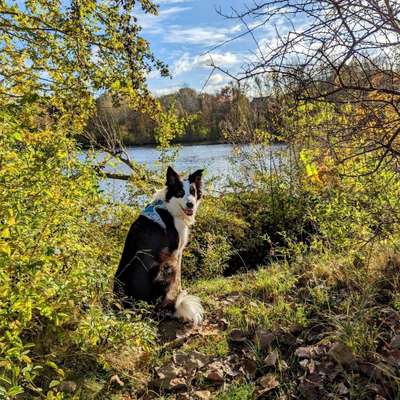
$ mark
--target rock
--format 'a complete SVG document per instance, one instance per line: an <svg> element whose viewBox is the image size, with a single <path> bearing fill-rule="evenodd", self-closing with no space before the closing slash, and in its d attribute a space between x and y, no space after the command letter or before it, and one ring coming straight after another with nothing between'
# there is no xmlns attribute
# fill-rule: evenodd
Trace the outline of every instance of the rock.
<svg viewBox="0 0 400 400"><path fill-rule="evenodd" d="M230 334L230 341L234 343L243 343L247 341L247 338L245 332L239 329L233 329Z"/></svg>
<svg viewBox="0 0 400 400"><path fill-rule="evenodd" d="M261 329L256 331L254 339L255 344L262 350L265 350L269 348L275 338L275 334L271 332L264 330Z"/></svg>
<svg viewBox="0 0 400 400"><path fill-rule="evenodd" d="M257 383L261 386L261 390L257 393L260 395L270 391L278 387L279 386L279 382L274 374L267 374L259 379Z"/></svg>
<svg viewBox="0 0 400 400"><path fill-rule="evenodd" d="M77 389L77 383L73 381L64 381L59 384L59 389L61 392L70 393L74 393Z"/></svg>
<svg viewBox="0 0 400 400"><path fill-rule="evenodd" d="M120 386L124 386L124 382L122 381L121 380L118 375L113 375L110 379L110 383L114 383Z"/></svg>
<svg viewBox="0 0 400 400"><path fill-rule="evenodd" d="M393 336L390 342L389 346L393 349L400 349L400 335L396 335L394 336Z"/></svg>
<svg viewBox="0 0 400 400"><path fill-rule="evenodd" d="M211 397L211 392L206 390L202 390L204 391L195 391L193 394L193 399L198 400L209 400Z"/></svg>
<svg viewBox="0 0 400 400"><path fill-rule="evenodd" d="M337 387L337 393L341 395L345 395L349 393L349 390L348 389L342 381Z"/></svg>
<svg viewBox="0 0 400 400"><path fill-rule="evenodd" d="M352 352L352 350L347 346L342 343L338 342L337 342L332 345L332 346L328 353L330 357L332 357L338 364L345 365L350 365L354 363L356 359Z"/></svg>
<svg viewBox="0 0 400 400"><path fill-rule="evenodd" d="M274 366L276 363L278 358L278 354L277 350L274 350L266 356L264 360L264 365L270 367L270 366Z"/></svg>

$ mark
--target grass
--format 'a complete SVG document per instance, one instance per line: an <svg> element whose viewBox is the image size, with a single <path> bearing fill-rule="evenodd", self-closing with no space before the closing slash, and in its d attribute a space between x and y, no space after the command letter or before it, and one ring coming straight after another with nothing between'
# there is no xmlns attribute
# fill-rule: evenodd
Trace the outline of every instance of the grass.
<svg viewBox="0 0 400 400"><path fill-rule="evenodd" d="M243 355L256 361L256 377L248 379L238 378L228 381L219 389L200 374L192 383L196 390L210 390L216 400L252 399L257 389L257 377L273 373L279 381L279 387L269 393L267 398L299 396L299 380L305 373L293 351L299 346L326 344L338 341L348 346L356 358L378 365L376 356L400 327L398 322L384 322L387 315L400 310L400 292L396 273L400 272L400 265L389 250L378 249L366 262L355 263L351 257L327 255L316 257L301 258L290 264L284 262L262 267L258 270L229 277L204 280L193 283L189 289L190 293L199 295L206 308L206 329L208 333L196 334L182 341L162 341L138 358L133 347L123 354L109 354L105 359L108 374L100 372L76 381L81 385L77 393L86 398L101 398L117 400L134 399L137 393L142 392L155 375L155 368L172 363L174 351L190 354L197 351L216 360L226 360L236 352L229 339L231 329L240 328L250 336L258 329L278 332L278 337L269 350L262 349L250 340L244 344ZM339 373L340 381L326 384L326 389L336 398L340 398L341 382L349 389L348 399L369 399L371 395L369 384L359 373L344 369ZM400 379L397 375L386 374L384 380L391 398L398 398ZM265 356L275 349L279 355L275 365L266 367L263 363ZM111 387L109 381L111 373L116 373L125 383L124 387ZM176 398L174 394L158 393L158 398ZM293 337L297 344L286 344L285 335ZM221 321L225 321L227 328L222 328Z"/></svg>
<svg viewBox="0 0 400 400"><path fill-rule="evenodd" d="M250 400L253 398L254 386L250 384L232 384L225 390L223 390L217 394L215 398L218 400Z"/></svg>

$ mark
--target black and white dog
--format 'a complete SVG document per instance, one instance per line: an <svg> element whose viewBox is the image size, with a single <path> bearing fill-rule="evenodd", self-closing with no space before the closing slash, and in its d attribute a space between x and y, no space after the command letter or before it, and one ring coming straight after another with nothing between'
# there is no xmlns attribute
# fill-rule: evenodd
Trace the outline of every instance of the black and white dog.
<svg viewBox="0 0 400 400"><path fill-rule="evenodd" d="M183 180L172 168L168 167L166 178L166 186L155 194L153 203L147 206L132 225L129 231L114 282L114 293L121 298L124 306L128 307L135 300L143 300L149 302L155 302L158 298L162 298L164 307L173 306L177 317L199 324L203 317L203 308L198 297L187 294L181 287L181 276L182 254L188 241L189 227L194 224L196 212L202 196L202 170L198 170ZM168 265L167 269L162 266Z"/></svg>

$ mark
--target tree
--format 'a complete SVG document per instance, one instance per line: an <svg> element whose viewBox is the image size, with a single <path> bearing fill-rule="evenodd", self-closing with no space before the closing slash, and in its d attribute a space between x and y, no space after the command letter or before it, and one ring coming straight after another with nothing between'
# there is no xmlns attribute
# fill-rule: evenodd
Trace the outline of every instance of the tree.
<svg viewBox="0 0 400 400"><path fill-rule="evenodd" d="M60 124L70 132L78 132L82 130L88 117L95 107L94 99L99 92L108 91L117 100L122 97L129 100L129 106L155 113L158 109L146 86L146 76L152 68L158 69L165 76L168 72L166 66L154 58L148 43L140 34L141 29L134 15L140 5L145 12L157 14L157 7L149 0L134 1L130 0L74 0L63 2L56 0L36 0L21 2L11 2L0 0L0 101L2 107L24 106L28 103L35 103L43 117L42 121Z"/></svg>
<svg viewBox="0 0 400 400"><path fill-rule="evenodd" d="M324 128L319 127L319 146L323 145L339 163L370 154L373 161L369 173L373 172L388 163L398 168L400 152L400 50L400 3L395 0L365 0L361 1L343 0L262 0L254 3L242 12L234 10L227 18L240 19L254 39L257 50L254 58L235 79L239 82L256 78L269 77L295 107L300 103L328 103L336 106L337 116L334 123ZM257 40L257 28L275 25L276 33L274 40ZM346 105L357 115L340 123L343 112L341 105ZM223 71L222 67L214 66ZM310 132L314 137L316 132Z"/></svg>

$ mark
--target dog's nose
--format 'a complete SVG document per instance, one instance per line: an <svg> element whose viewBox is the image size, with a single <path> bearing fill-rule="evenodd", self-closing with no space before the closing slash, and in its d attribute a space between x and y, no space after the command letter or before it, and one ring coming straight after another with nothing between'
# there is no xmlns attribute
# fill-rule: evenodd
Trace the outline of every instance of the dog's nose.
<svg viewBox="0 0 400 400"><path fill-rule="evenodd" d="M186 208L192 209L194 206L195 205L191 202L187 202L186 206L188 207Z"/></svg>

